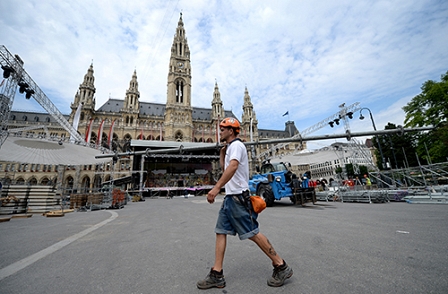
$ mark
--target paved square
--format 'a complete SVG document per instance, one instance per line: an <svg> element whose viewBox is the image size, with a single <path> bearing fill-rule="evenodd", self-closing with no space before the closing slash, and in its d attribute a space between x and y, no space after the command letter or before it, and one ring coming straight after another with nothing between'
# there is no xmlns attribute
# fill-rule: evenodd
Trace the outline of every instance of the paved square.
<svg viewBox="0 0 448 294"><path fill-rule="evenodd" d="M310 203L306 207L294 206L284 200L262 212L259 218L261 231L268 237L275 248L294 269L294 275L279 289L267 287L266 282L272 271L269 259L249 240L241 241L236 237L229 237L224 267L227 284L226 288L206 290L211 293L447 293L448 253L448 206L399 203L371 204L319 202L314 206ZM124 209L114 210L119 216L89 233L74 240L64 247L41 258L0 281L0 293L205 293L194 286L198 280L204 278L213 264L214 254L214 226L222 197L217 198L217 203L211 205L201 196L192 198L152 199L126 205ZM110 211L71 212L60 218L48 218L38 215L25 219L14 219L0 224L1 247L0 258L0 271L6 267L109 219L113 216Z"/></svg>

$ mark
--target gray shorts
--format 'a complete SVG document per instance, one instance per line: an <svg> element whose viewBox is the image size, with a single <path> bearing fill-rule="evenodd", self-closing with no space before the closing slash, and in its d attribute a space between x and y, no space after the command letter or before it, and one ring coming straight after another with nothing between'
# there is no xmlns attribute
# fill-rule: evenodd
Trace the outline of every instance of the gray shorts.
<svg viewBox="0 0 448 294"><path fill-rule="evenodd" d="M257 220L258 214L252 211L250 213L237 197L238 196L226 196L224 200L220 209L215 229L215 233L219 234L223 234L234 235L238 234L240 240L244 240L252 237L259 233L258 223Z"/></svg>

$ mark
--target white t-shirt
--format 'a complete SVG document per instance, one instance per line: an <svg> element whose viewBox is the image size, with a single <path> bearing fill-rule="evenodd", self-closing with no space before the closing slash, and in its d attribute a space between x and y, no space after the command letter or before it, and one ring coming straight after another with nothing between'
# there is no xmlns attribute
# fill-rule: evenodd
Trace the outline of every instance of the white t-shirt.
<svg viewBox="0 0 448 294"><path fill-rule="evenodd" d="M225 190L226 194L240 194L244 191L249 189L248 180L249 182L249 166L246 147L240 140L233 140L231 144L227 146L225 160L225 168L227 168L231 160L237 160L239 163L237 170L233 176L225 185Z"/></svg>

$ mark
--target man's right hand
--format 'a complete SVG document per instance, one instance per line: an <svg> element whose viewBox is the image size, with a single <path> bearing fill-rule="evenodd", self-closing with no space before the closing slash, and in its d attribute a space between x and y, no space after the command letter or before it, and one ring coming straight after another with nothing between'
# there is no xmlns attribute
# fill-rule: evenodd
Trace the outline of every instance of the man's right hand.
<svg viewBox="0 0 448 294"><path fill-rule="evenodd" d="M208 192L207 197L207 201L211 204L215 202L215 199L218 193L219 193L219 190L216 186L214 187Z"/></svg>

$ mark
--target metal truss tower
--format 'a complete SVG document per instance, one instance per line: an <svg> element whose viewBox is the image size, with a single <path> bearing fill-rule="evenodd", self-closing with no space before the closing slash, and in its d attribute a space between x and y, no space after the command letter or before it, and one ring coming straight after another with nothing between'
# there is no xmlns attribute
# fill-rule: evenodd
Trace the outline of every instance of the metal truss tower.
<svg viewBox="0 0 448 294"><path fill-rule="evenodd" d="M7 82L4 86L3 84L4 90L0 95L1 100L0 111L1 109L0 118L1 129L0 132L0 148L8 135L8 122L15 95L17 87L19 87L19 93L25 93L26 100L32 97L70 134L70 137L74 139L76 143L84 143L84 139L80 135L69 123L62 114L45 94L26 72L23 68L23 62L18 55L13 56L4 45L0 45L0 64L3 71L3 77L4 79L2 83Z"/></svg>
<svg viewBox="0 0 448 294"><path fill-rule="evenodd" d="M291 137L291 139L300 139L320 129L329 125L333 127L335 122L338 126L342 119L346 133L350 131L349 123L347 117L351 119L353 115L356 111L360 109L359 104L361 103L357 102L349 106L345 107L345 103L339 105L340 110L336 113L331 116L304 130L303 132ZM290 143L282 143L276 145L272 147L268 150L261 153L257 156L258 159L263 158L265 159L270 158L275 158L281 155L274 154L279 150ZM263 140L258 143L263 144ZM296 152L297 148L293 151ZM270 156L268 155L273 154Z"/></svg>

